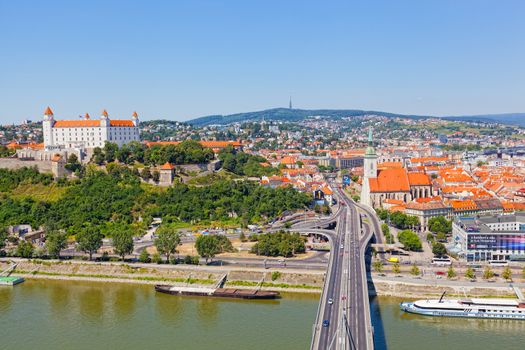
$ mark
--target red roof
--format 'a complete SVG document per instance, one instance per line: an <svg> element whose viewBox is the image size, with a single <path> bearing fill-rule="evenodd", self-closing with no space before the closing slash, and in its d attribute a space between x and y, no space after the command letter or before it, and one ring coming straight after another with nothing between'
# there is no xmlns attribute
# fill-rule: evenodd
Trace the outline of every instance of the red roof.
<svg viewBox="0 0 525 350"><path fill-rule="evenodd" d="M48 106L45 111L44 114L45 115L53 115L53 113L49 106Z"/></svg>
<svg viewBox="0 0 525 350"><path fill-rule="evenodd" d="M52 127L57 128L92 127L100 127L100 120L84 119L86 120L57 120ZM133 127L134 125L132 120L110 120L110 127ZM89 115L86 116L89 117Z"/></svg>
<svg viewBox="0 0 525 350"><path fill-rule="evenodd" d="M102 111L102 115L106 117L108 117L108 113L105 109Z"/></svg>
<svg viewBox="0 0 525 350"><path fill-rule="evenodd" d="M369 178L370 188L370 192L408 192L410 189L408 178L406 171L402 168L387 168L387 169L379 171L377 178Z"/></svg>
<svg viewBox="0 0 525 350"><path fill-rule="evenodd" d="M136 111L134 111L132 115L134 117L138 117L138 115Z"/></svg>
<svg viewBox="0 0 525 350"><path fill-rule="evenodd" d="M161 170L170 170L174 169L174 167L171 163L167 162L165 164L161 166Z"/></svg>
<svg viewBox="0 0 525 350"><path fill-rule="evenodd" d="M409 182L411 186L418 186L429 185L431 184L430 179L428 175L423 173L411 172L412 173L408 173L408 176Z"/></svg>

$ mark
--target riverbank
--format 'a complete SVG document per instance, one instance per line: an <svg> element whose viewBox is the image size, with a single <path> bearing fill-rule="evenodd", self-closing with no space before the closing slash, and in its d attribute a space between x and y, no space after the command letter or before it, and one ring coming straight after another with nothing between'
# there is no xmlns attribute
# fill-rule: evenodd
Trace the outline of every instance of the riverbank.
<svg viewBox="0 0 525 350"><path fill-rule="evenodd" d="M442 293L446 291L448 296L465 297L486 297L517 298L512 285L518 288L525 293L525 283L505 283L483 282L476 282L458 281L442 279L435 279L431 280L425 279L419 279L405 276L401 277L392 277L372 275L372 279L368 281L369 287L369 295L374 296L388 296L406 298L424 298L439 297Z"/></svg>
<svg viewBox="0 0 525 350"><path fill-rule="evenodd" d="M277 269L238 268L215 266L174 265L138 264L130 264L115 262L98 262L76 261L9 259L0 259L0 271L8 268L11 261L15 261L19 264L12 275L32 279L74 280L83 281L90 281L145 284L163 284L205 286L209 287L217 282L224 274L228 274L228 279L225 286L243 289L254 289L261 283L261 289L283 292L314 293L320 293L324 282L324 271L309 271L305 273L301 271L275 270Z"/></svg>

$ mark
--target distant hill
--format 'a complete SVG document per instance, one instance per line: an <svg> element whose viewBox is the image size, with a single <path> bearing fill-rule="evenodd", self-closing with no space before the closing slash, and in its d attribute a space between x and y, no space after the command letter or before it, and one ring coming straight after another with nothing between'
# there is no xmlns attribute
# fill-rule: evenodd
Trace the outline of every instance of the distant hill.
<svg viewBox="0 0 525 350"><path fill-rule="evenodd" d="M263 119L268 120L288 121L290 122L299 121L312 116L325 116L338 119L345 117L360 116L370 114L378 115L388 117L425 118L424 116L410 115L406 115L376 111L357 110L353 109L347 110L325 109L313 110L294 109L281 108L227 115L213 115L201 117L187 121L186 123L196 126L203 126L215 124L224 125L237 122L258 121Z"/></svg>
<svg viewBox="0 0 525 350"><path fill-rule="evenodd" d="M516 125L520 126L525 127L525 113L509 113L505 114L490 114L482 115L460 116L451 116L443 117L444 119L460 121L485 122L490 123L498 123L512 125Z"/></svg>

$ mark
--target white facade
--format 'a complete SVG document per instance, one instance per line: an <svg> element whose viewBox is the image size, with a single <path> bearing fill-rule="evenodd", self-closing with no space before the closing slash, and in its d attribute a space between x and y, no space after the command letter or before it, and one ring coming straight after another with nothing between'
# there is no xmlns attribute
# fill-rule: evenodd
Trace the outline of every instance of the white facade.
<svg viewBox="0 0 525 350"><path fill-rule="evenodd" d="M138 116L134 112L131 120L110 120L105 110L99 120L92 120L87 113L84 118L80 120L55 120L52 111L48 108L45 112L43 123L43 128L44 144L45 150L69 149L73 148L80 149L88 149L98 147L103 147L106 141L112 142L120 146L133 141L140 141L139 122Z"/></svg>

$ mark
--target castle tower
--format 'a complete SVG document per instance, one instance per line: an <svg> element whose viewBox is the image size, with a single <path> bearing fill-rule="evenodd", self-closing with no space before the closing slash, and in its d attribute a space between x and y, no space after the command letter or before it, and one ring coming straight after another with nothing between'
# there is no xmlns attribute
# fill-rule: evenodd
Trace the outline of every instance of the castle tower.
<svg viewBox="0 0 525 350"><path fill-rule="evenodd" d="M166 162L162 167L161 165L160 172L159 185L162 186L171 186L173 182L174 176L174 166L168 162Z"/></svg>
<svg viewBox="0 0 525 350"><path fill-rule="evenodd" d="M49 106L48 106L44 112L44 116L42 126L43 128L44 146L47 149L52 148L54 145L52 130L55 121L54 120L54 116L52 111Z"/></svg>
<svg viewBox="0 0 525 350"><path fill-rule="evenodd" d="M51 162L51 170L53 175L55 179L59 179L65 177L66 173L65 165L66 163L64 157L59 154L56 154L52 157Z"/></svg>
<svg viewBox="0 0 525 350"><path fill-rule="evenodd" d="M135 126L139 126L140 122L138 115L136 111L134 111L132 115L132 119L133 123Z"/></svg>
<svg viewBox="0 0 525 350"><path fill-rule="evenodd" d="M370 183L369 179L373 178L377 178L377 155L373 146L372 128L370 126L368 136L368 146L365 153L364 158L364 171L360 201L361 203L366 205L371 206L370 189Z"/></svg>
<svg viewBox="0 0 525 350"><path fill-rule="evenodd" d="M109 117L108 112L104 109L101 114L100 119L101 120L100 125L102 127L108 127L109 125Z"/></svg>

